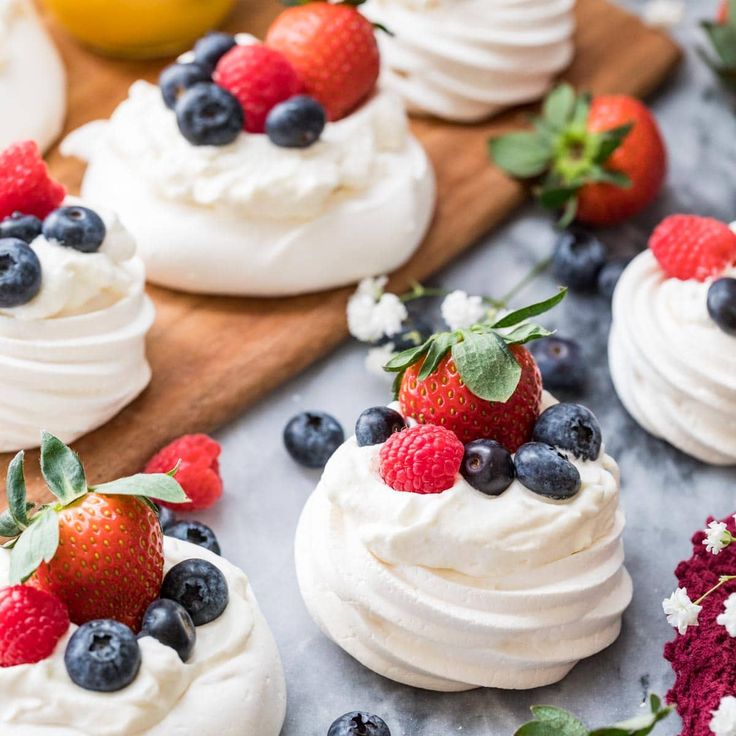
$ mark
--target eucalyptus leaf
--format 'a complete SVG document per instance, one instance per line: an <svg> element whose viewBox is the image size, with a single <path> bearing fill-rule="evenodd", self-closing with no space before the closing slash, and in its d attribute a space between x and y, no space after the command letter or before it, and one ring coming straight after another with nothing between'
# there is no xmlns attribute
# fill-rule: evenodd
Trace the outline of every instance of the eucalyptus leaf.
<svg viewBox="0 0 736 736"><path fill-rule="evenodd" d="M553 149L551 143L546 137L530 131L521 131L507 134L491 140L489 146L491 156L497 165L510 175L520 178L531 178L541 175L549 167L553 154Z"/></svg>
<svg viewBox="0 0 736 736"><path fill-rule="evenodd" d="M532 721L523 725L515 731L514 736L567 736L558 730L551 724L540 721Z"/></svg>
<svg viewBox="0 0 736 736"><path fill-rule="evenodd" d="M514 393L521 377L522 369L501 337L494 333L477 333L465 331L463 340L452 347L452 355L462 379L470 391L481 399L496 402L506 402Z"/></svg>
<svg viewBox="0 0 736 736"><path fill-rule="evenodd" d="M9 465L7 473L7 485L6 485L8 508L9 512L19 528L23 529L29 525L30 521L28 517L27 496L24 473L24 454L21 450L13 459Z"/></svg>
<svg viewBox="0 0 736 736"><path fill-rule="evenodd" d="M42 562L49 562L54 556L59 544L59 523L57 513L52 509L46 509L35 517L32 524L21 534L11 552L9 577L11 585L23 583L32 575Z"/></svg>
<svg viewBox="0 0 736 736"><path fill-rule="evenodd" d="M186 503L190 501L177 481L169 475L163 473L149 474L141 473L89 488L93 492L104 495L115 495L138 496L174 503Z"/></svg>
<svg viewBox="0 0 736 736"><path fill-rule="evenodd" d="M436 369L449 350L459 339L455 333L446 332L436 335L428 351L417 379L422 381L429 377Z"/></svg>
<svg viewBox="0 0 736 736"><path fill-rule="evenodd" d="M560 735L569 736L588 736L588 731L581 721L567 711L553 706L542 706L532 706L531 710L536 719L553 726Z"/></svg>
<svg viewBox="0 0 736 736"><path fill-rule="evenodd" d="M561 288L557 294L545 300L511 312L498 320L493 325L494 328L501 328L512 327L533 317L538 316L552 309L564 299L567 293L567 288Z"/></svg>
<svg viewBox="0 0 736 736"><path fill-rule="evenodd" d="M542 112L544 120L552 127L559 129L563 128L569 121L575 106L575 89L569 84L565 83L560 85L549 94L544 103Z"/></svg>
<svg viewBox="0 0 736 736"><path fill-rule="evenodd" d="M49 490L66 506L87 492L87 484L84 469L77 455L68 447L57 438L45 431L42 435L41 454L41 470Z"/></svg>
<svg viewBox="0 0 736 736"><path fill-rule="evenodd" d="M18 536L22 531L8 509L0 514L0 537L12 538Z"/></svg>

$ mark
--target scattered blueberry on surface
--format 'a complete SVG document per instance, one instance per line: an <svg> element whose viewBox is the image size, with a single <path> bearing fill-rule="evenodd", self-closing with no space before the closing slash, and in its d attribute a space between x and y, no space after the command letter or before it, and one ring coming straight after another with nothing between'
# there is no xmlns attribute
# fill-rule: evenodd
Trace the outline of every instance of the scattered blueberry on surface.
<svg viewBox="0 0 736 736"><path fill-rule="evenodd" d="M465 451L461 467L461 473L468 483L477 490L489 496L497 496L502 494L513 482L515 475L514 463L511 454L499 443L493 440L485 439L477 439L465 445Z"/></svg>
<svg viewBox="0 0 736 736"><path fill-rule="evenodd" d="M196 642L196 628L189 614L183 606L173 600L165 599L159 599L151 603L145 612L139 637L149 636L154 638L164 645L175 650L183 662L187 662L191 656Z"/></svg>
<svg viewBox="0 0 736 736"><path fill-rule="evenodd" d="M540 495L557 500L563 500L571 498L579 492L581 485L581 477L576 467L564 457L552 446L539 442L530 442L521 446L515 456L515 467L518 480L528 489Z"/></svg>
<svg viewBox="0 0 736 736"><path fill-rule="evenodd" d="M298 95L274 106L269 112L266 119L265 130L271 142L280 147L295 148L305 148L314 144L322 134L327 120L325 111L321 104L311 97L304 95Z"/></svg>
<svg viewBox="0 0 736 736"><path fill-rule="evenodd" d="M548 408L540 416L534 428L532 439L536 442L544 443L569 452L578 458L586 460L594 460L598 458L602 445L602 433L596 417L589 409L581 405L572 403L559 403Z"/></svg>
<svg viewBox="0 0 736 736"><path fill-rule="evenodd" d="M405 429L407 425L400 413L385 406L379 406L363 410L356 423L355 431L358 447L382 444L394 433Z"/></svg>
<svg viewBox="0 0 736 736"><path fill-rule="evenodd" d="M592 291L596 289L599 274L606 262L606 250L602 243L593 234L578 228L571 228L561 234L555 246L552 263L552 267L555 278L573 291Z"/></svg>
<svg viewBox="0 0 736 736"><path fill-rule="evenodd" d="M156 504L156 507L161 527L165 534L166 529L177 522L177 518L174 512L168 507Z"/></svg>
<svg viewBox="0 0 736 736"><path fill-rule="evenodd" d="M328 731L327 736L391 736L390 731L384 720L377 716L369 713L356 711L345 714L333 722Z"/></svg>
<svg viewBox="0 0 736 736"><path fill-rule="evenodd" d="M25 241L15 238L0 239L0 308L12 308L24 305L32 300L38 293L41 287L42 279L41 263L32 248Z"/></svg>
<svg viewBox="0 0 736 736"><path fill-rule="evenodd" d="M0 239L7 238L16 238L30 244L34 240L42 233L42 222L39 218L32 215L26 215L20 212L15 212L0 222Z"/></svg>
<svg viewBox="0 0 736 736"><path fill-rule="evenodd" d="M597 286L599 294L611 302L617 284L623 272L629 263L629 260L622 260L613 260L605 264L598 275L598 279Z"/></svg>
<svg viewBox="0 0 736 736"><path fill-rule="evenodd" d="M530 344L529 348L540 370L545 388L555 391L580 392L584 387L587 381L588 369L581 346L576 341L554 335L534 341Z"/></svg>
<svg viewBox="0 0 736 736"><path fill-rule="evenodd" d="M64 657L66 669L72 681L83 689L100 692L115 692L128 686L137 676L141 663L141 656L138 642L132 630L124 624L108 619L100 619L83 624L74 633L68 642Z"/></svg>
<svg viewBox="0 0 736 736"><path fill-rule="evenodd" d="M165 105L170 109L174 109L178 100L185 91L199 82L211 82L211 71L196 63L177 63L164 68L159 78L159 84Z"/></svg>
<svg viewBox="0 0 736 736"><path fill-rule="evenodd" d="M217 539L211 528L204 524L198 521L180 520L173 523L164 528L164 532L168 536L192 543L202 547L216 554L221 555L221 550Z"/></svg>
<svg viewBox="0 0 736 736"><path fill-rule="evenodd" d="M46 218L43 224L43 234L46 239L55 241L62 246L71 248L84 253L92 253L97 251L105 240L106 234L106 227L104 222L98 214L89 208L77 205L72 205L59 208L51 212Z"/></svg>
<svg viewBox="0 0 736 736"><path fill-rule="evenodd" d="M284 430L283 437L286 448L293 459L300 464L310 468L323 468L336 449L344 442L344 431L335 418L323 412L302 412L291 419L287 424Z"/></svg>
<svg viewBox="0 0 736 736"><path fill-rule="evenodd" d="M722 331L730 335L736 336L736 278L725 277L714 281L708 290L707 305L709 314Z"/></svg>
<svg viewBox="0 0 736 736"><path fill-rule="evenodd" d="M205 624L218 618L224 611L228 604L229 594L227 582L221 571L213 564L205 560L193 558L182 561L169 570L164 578L159 597L172 600L183 606L190 616L196 627Z"/></svg>
<svg viewBox="0 0 736 736"><path fill-rule="evenodd" d="M233 142L244 127L244 111L237 99L229 92L213 83L200 82L186 90L176 103L175 109L179 130L186 139L194 145L204 145L223 146Z"/></svg>
<svg viewBox="0 0 736 736"><path fill-rule="evenodd" d="M203 67L211 74L222 57L226 53L236 45L236 40L232 35L222 32L211 32L198 40L193 48L195 62L199 64Z"/></svg>

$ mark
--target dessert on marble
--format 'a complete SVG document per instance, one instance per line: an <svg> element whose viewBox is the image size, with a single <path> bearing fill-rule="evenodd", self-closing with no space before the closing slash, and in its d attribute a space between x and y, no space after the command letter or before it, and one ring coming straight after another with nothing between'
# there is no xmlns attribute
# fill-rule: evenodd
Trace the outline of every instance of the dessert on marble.
<svg viewBox="0 0 736 736"><path fill-rule="evenodd" d="M368 275L395 269L409 258L424 237L434 208L434 176L425 152L410 133L403 105L393 93L376 87L380 60L372 26L352 5L312 2L286 9L273 23L263 44L248 35L211 34L160 76L160 87L138 80L109 121L92 123L69 136L63 150L88 161L82 193L116 210L136 238L151 281L176 289L202 293L274 296L308 292L346 284Z"/></svg>
<svg viewBox="0 0 736 736"><path fill-rule="evenodd" d="M581 659L597 653L618 638L623 612L631 600L632 584L623 564L623 514L619 506L619 472L615 461L605 453L598 422L590 411L576 404L558 404L543 388L538 368L523 343L549 333L526 320L560 300L555 299L468 328L436 335L424 344L396 356L386 367L397 374L397 405L364 411L356 425L356 433L334 453L302 514L296 536L295 555L300 588L309 611L324 633L371 670L398 682L437 691L459 691L479 687L527 689L559 681Z"/></svg>
<svg viewBox="0 0 736 736"><path fill-rule="evenodd" d="M25 496L22 452L8 470L9 510L0 515L0 533L15 540L12 549L0 550L0 725L4 734L72 733L91 736L116 736L121 733L160 736L177 732L216 736L246 732L267 736L278 736L285 713L285 685L278 650L243 572L217 555L183 540L165 537L150 498L173 503L186 502L186 496L170 473L142 474L90 488L78 458L54 436L43 435L41 462L44 478L55 499L54 504L28 507Z"/></svg>
<svg viewBox="0 0 736 736"><path fill-rule="evenodd" d="M0 154L0 373L4 379L0 404L0 453L36 447L40 429L50 430L69 442L107 422L141 393L150 381L151 372L145 356L145 337L154 320L154 308L144 292L144 265L136 255L135 243L115 215L102 209L91 209L74 198L65 198L65 188L50 179L35 143L29 141L12 145Z"/></svg>
<svg viewBox="0 0 736 736"><path fill-rule="evenodd" d="M379 40L385 64L383 79L385 86L400 94L411 111L460 122L480 121L510 106L538 100L550 89L556 76L569 65L574 53L573 36L575 28L574 0L369 0L365 12L371 19L387 28L392 34L380 34Z"/></svg>
<svg viewBox="0 0 736 736"><path fill-rule="evenodd" d="M42 149L48 148L61 132L66 109L66 78L61 59L41 23L30 0L0 0L0 150L19 139L31 138L38 141Z"/></svg>
<svg viewBox="0 0 736 736"><path fill-rule="evenodd" d="M718 465L736 465L736 276L736 236L728 226L713 219L684 215L675 215L664 220L653 233L647 250L634 259L621 276L614 295L612 328L609 343L609 362L613 381L619 397L630 414L644 429L703 462Z"/></svg>

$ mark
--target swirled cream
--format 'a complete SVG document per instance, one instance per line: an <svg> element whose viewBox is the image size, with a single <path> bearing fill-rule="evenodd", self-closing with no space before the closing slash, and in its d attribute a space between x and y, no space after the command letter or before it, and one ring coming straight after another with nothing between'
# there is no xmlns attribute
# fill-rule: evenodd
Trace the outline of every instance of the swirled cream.
<svg viewBox="0 0 736 736"><path fill-rule="evenodd" d="M365 276L391 271L406 261L420 243L431 219L434 202L434 177L425 153L408 131L406 115L399 99L389 93L379 92L359 110L343 120L328 124L319 142L306 149L278 148L264 135L243 133L228 147L192 146L179 132L173 112L164 106L159 88L139 80L108 122L96 122L72 134L63 145L63 152L89 161L82 193L117 211L136 239L150 280L173 288L196 292L241 295L282 295L313 291L349 283Z"/></svg>
<svg viewBox="0 0 736 736"><path fill-rule="evenodd" d="M445 493L424 495L396 492L382 482L377 468L380 446L359 447L352 437L332 456L314 493L308 500L298 526L295 553L300 588L309 611L324 633L366 666L381 675L412 686L441 691L459 691L479 687L526 689L553 683L563 678L580 659L593 655L612 643L619 634L622 614L631 599L632 584L623 564L623 514L619 507L619 471L613 459L603 453L594 461L574 461L582 476L582 491L566 502L554 501L531 492L515 480L501 496L489 497L472 488L462 477Z"/></svg>
<svg viewBox="0 0 736 736"><path fill-rule="evenodd" d="M556 75L567 67L573 57L574 11L575 0L371 0L363 7L366 15L389 29L393 34L378 34L384 64L382 83L400 94L411 111L460 122L471 122L487 118L507 107L536 100L548 91Z"/></svg>
<svg viewBox="0 0 736 736"><path fill-rule="evenodd" d="M154 308L144 291L145 274L143 263L135 254L135 243L116 217L98 209L107 226L106 238L97 253L82 253L39 236L31 245L41 261L42 283L39 293L24 306L0 310L0 374L3 380L3 390L0 394L0 453L37 447L42 429L52 432L68 443L107 422L141 393L150 381L151 371L145 356L145 337L153 322Z"/></svg>
<svg viewBox="0 0 736 736"><path fill-rule="evenodd" d="M718 465L736 464L736 339L722 331L707 313L707 293L712 282L685 281L666 277L651 250L641 253L626 269L617 286L613 303L613 322L609 343L609 362L612 378L619 397L630 414L644 429L703 462ZM723 276L736 276L736 269L731 268Z"/></svg>
<svg viewBox="0 0 736 736"><path fill-rule="evenodd" d="M0 0L0 151L17 140L34 139L42 149L48 148L62 130L66 106L66 79L61 59L37 16L30 0Z"/></svg>
<svg viewBox="0 0 736 736"><path fill-rule="evenodd" d="M77 628L73 624L50 658L38 663L0 669L0 731L5 736L168 736L174 734L197 734L201 736L240 736L244 734L278 736L284 719L286 698L284 678L279 654L268 626L259 609L245 574L227 561L190 543L165 537L166 570L187 558L203 558L216 565L225 576L229 589L229 603L223 614L213 622L197 627L197 642L191 659L183 664L174 650L149 637L140 639L142 662L140 672L130 686L116 693L97 693L77 687L68 676L63 659L67 642ZM7 584L9 553L0 550L0 587Z"/></svg>

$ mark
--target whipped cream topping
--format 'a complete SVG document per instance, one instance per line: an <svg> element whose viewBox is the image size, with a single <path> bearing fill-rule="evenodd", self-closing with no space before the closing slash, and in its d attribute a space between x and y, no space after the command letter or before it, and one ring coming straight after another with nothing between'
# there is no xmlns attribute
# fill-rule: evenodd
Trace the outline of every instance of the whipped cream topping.
<svg viewBox="0 0 736 736"><path fill-rule="evenodd" d="M553 83L554 77L570 63L573 54L574 0L370 0L364 7L365 15L390 29L394 35L382 34L378 35L384 66L382 82L401 95L410 110L455 121L469 122L484 119L507 107L535 100L543 96Z"/></svg>
<svg viewBox="0 0 736 736"><path fill-rule="evenodd" d="M149 637L140 638L142 662L139 674L131 685L116 693L97 693L79 688L69 679L63 660L66 644L77 627L73 625L58 644L51 657L39 663L0 669L0 730L4 736L37 736L44 734L63 736L167 736L176 733L195 733L201 736L235 736L246 733L261 736L278 736L284 719L286 698L283 672L275 642L259 609L245 574L227 561L190 543L165 537L166 570L187 558L203 558L216 565L225 576L229 589L229 603L223 614L213 622L197 628L197 642L191 659L183 664L174 650ZM9 552L0 550L0 587L8 583Z"/></svg>
<svg viewBox="0 0 736 736"><path fill-rule="evenodd" d="M722 465L736 464L736 339L722 331L707 313L707 296L712 280L702 282L667 278L651 251L647 250L638 256L625 270L618 283L613 302L613 323L609 344L609 362L613 381L619 397L632 417L646 430L690 455L707 463ZM736 269L731 268L722 275L736 277Z"/></svg>
<svg viewBox="0 0 736 736"><path fill-rule="evenodd" d="M360 448L352 437L332 457L319 484L305 506L296 535L296 565L303 597L313 617L326 634L358 660L381 675L412 686L445 691L464 690L480 686L516 689L536 687L558 681L581 659L602 650L618 637L622 612L631 600L631 581L623 566L622 534L624 521L619 505L619 473L615 461L604 453L594 462L573 461L581 474L582 490L567 502L554 501L533 493L516 481L499 497L488 497L472 488L462 477L444 494L398 493L384 484L377 471L380 446Z"/></svg>

